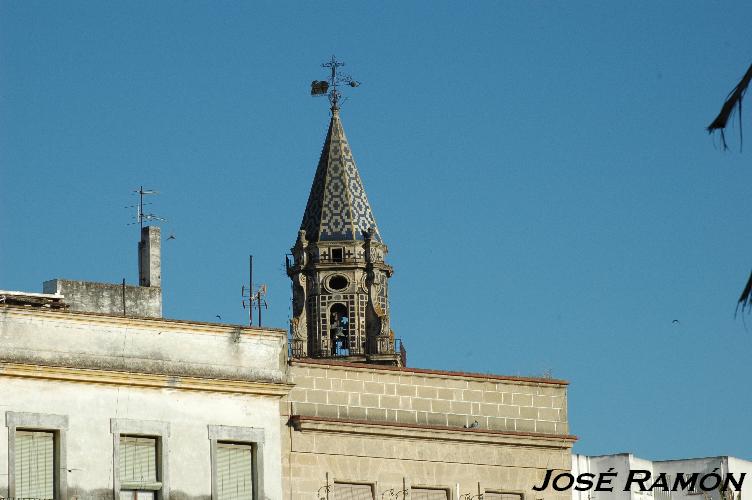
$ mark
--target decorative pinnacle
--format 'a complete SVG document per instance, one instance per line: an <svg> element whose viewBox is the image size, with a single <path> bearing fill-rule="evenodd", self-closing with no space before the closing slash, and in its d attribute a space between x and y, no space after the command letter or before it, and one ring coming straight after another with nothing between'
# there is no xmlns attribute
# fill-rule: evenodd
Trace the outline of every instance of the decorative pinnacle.
<svg viewBox="0 0 752 500"><path fill-rule="evenodd" d="M351 76L343 74L338 74L337 68L344 66L345 62L337 61L335 56L333 55L330 61L322 64L322 67L330 69L330 75L328 80L314 80L311 84L311 96L320 96L327 95L330 102L332 112L338 111L340 102L342 95L338 89L338 85L347 85L353 88L360 86L360 82L354 80Z"/></svg>

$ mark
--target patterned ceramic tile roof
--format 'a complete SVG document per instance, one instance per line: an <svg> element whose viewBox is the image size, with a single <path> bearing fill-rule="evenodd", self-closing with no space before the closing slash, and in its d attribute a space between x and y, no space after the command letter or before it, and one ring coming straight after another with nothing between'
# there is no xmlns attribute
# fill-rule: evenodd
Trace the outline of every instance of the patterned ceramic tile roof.
<svg viewBox="0 0 752 500"><path fill-rule="evenodd" d="M382 241L357 168L341 123L338 110L334 110L322 152L314 178L301 226L306 232L307 240L315 241L363 240L363 232L372 227L376 228L374 240Z"/></svg>

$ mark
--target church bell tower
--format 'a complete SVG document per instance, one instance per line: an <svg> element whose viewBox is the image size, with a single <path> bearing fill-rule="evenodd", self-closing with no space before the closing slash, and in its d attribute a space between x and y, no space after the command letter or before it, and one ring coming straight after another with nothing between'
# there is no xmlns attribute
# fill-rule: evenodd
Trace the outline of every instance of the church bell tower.
<svg viewBox="0 0 752 500"><path fill-rule="evenodd" d="M388 282L394 271L384 260L388 250L380 234L341 122L337 84L359 85L353 79L337 75L337 68L343 64L333 59L323 67L331 68L331 77L328 81L313 81L311 95L329 95L332 116L297 238L287 265L287 273L293 283L291 331L292 356L296 358L336 358L350 361L394 365L404 365L404 349L396 344L389 317Z"/></svg>

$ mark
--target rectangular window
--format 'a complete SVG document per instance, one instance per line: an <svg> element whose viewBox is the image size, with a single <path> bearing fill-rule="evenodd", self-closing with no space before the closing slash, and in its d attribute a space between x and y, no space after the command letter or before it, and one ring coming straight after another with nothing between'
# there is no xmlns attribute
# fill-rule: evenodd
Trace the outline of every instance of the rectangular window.
<svg viewBox="0 0 752 500"><path fill-rule="evenodd" d="M16 430L15 435L15 496L19 498L54 499L55 470L54 461L54 432Z"/></svg>
<svg viewBox="0 0 752 500"><path fill-rule="evenodd" d="M449 490L442 488L411 488L411 500L449 500Z"/></svg>
<svg viewBox="0 0 752 500"><path fill-rule="evenodd" d="M158 470L158 439L153 437L120 435L119 458L120 500L154 500L161 489L161 476Z"/></svg>
<svg viewBox="0 0 752 500"><path fill-rule="evenodd" d="M341 248L333 248L331 251L332 261L336 263L340 263L343 262L343 249Z"/></svg>
<svg viewBox="0 0 752 500"><path fill-rule="evenodd" d="M252 445L218 442L216 450L216 464L217 500L253 500L253 452Z"/></svg>
<svg viewBox="0 0 752 500"><path fill-rule="evenodd" d="M330 500L374 500L373 486L371 484L345 483L335 482L330 496Z"/></svg>
<svg viewBox="0 0 752 500"><path fill-rule="evenodd" d="M216 425L208 425L208 434L211 448L212 486L211 500L260 500L266 498L264 491L264 472L263 468L264 460L264 430L259 428Z"/></svg>
<svg viewBox="0 0 752 500"><path fill-rule="evenodd" d="M500 492L486 491L483 497L484 500L522 500L522 494L516 493L504 493Z"/></svg>

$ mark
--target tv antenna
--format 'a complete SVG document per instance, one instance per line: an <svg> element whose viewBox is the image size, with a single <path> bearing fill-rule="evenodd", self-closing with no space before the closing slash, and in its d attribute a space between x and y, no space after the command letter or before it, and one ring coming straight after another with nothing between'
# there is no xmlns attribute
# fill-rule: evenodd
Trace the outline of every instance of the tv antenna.
<svg viewBox="0 0 752 500"><path fill-rule="evenodd" d="M345 63L337 60L333 54L331 60L322 64L322 67L330 69L330 77L326 80L314 80L311 84L311 96L328 96L331 106L331 111L339 110L339 105L342 95L338 89L338 85L346 85L353 88L358 87L360 83L347 74L338 73L338 68L343 67Z"/></svg>
<svg viewBox="0 0 752 500"><path fill-rule="evenodd" d="M136 215L135 217L136 221L128 224L131 225L139 224L141 229L143 229L144 221L156 221L167 222L167 220L152 213L144 213L144 206L152 205L149 203L144 203L144 196L160 194L155 190L145 189L141 185L138 190L132 192L139 194L139 201L137 205L127 206L124 208L136 208Z"/></svg>
<svg viewBox="0 0 752 500"><path fill-rule="evenodd" d="M266 300L267 288L267 284L260 284L254 292L253 277L253 256L249 255L249 286L246 288L245 284L241 287L242 305L244 309L248 308L248 316L249 326L253 326L253 309L256 308L258 312L258 326L262 327L262 309L268 309L268 304Z"/></svg>

